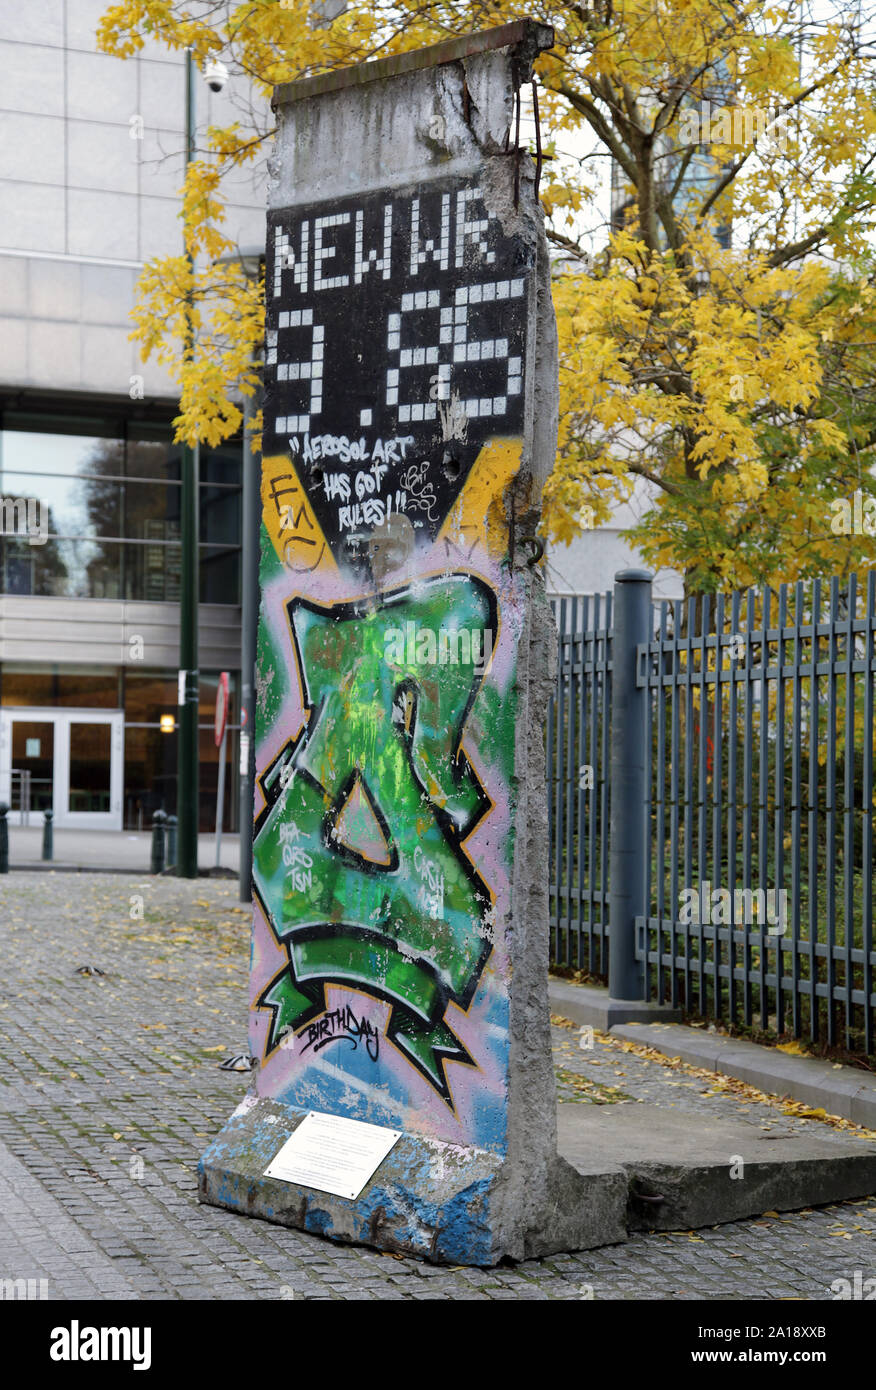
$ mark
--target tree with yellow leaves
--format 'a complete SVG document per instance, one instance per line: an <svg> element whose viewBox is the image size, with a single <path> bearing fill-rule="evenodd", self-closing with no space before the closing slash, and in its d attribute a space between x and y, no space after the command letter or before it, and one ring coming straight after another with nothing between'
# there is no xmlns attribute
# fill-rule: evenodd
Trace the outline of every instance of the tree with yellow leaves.
<svg viewBox="0 0 876 1390"><path fill-rule="evenodd" d="M876 442L876 284L872 235L876 211L876 19L862 0L788 4L749 0L599 0L518 6L502 0L354 0L330 23L339 6L286 0L249 0L190 7L182 0L125 0L108 8L98 31L103 50L126 57L150 38L177 50L190 47L200 65L216 56L251 78L267 99L272 85L530 15L554 26L557 44L536 65L547 170L541 194L556 255L555 302L560 334L561 412L559 453L545 496L544 530L560 542L607 515L643 479L654 504L630 536L651 563L681 569L689 593L849 570L874 557L876 540L864 526L837 531L835 503L876 496L871 470ZM222 230L223 176L255 158L269 133L236 126L209 132L207 147L190 167L183 199L188 254L147 264L141 283L135 330L144 354L154 353L176 373L182 395L177 437L217 443L241 424L234 392L254 389L251 354L262 333L261 291L221 258L234 249ZM598 227L598 169L612 168L612 223ZM178 349L190 302L198 348L185 360Z"/></svg>

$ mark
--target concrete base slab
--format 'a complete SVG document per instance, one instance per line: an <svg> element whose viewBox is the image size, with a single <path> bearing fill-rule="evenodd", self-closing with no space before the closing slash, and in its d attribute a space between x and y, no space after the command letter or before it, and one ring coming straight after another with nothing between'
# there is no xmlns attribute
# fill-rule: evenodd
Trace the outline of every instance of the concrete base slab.
<svg viewBox="0 0 876 1390"><path fill-rule="evenodd" d="M549 983L549 997L551 1010L582 1026L590 1026L606 1032L615 1026L630 1023L675 1022L681 1019L681 1011L664 1006L641 1001L629 1001L610 998L607 990L599 987L568 983L550 976Z"/></svg>
<svg viewBox="0 0 876 1390"><path fill-rule="evenodd" d="M433 1263L495 1265L504 1258L519 1259L622 1242L632 1231L693 1229L738 1220L770 1210L791 1210L876 1194L876 1146L865 1139L772 1133L741 1119L694 1117L649 1104L600 1107L570 1103L558 1106L559 1156L546 1177L543 1200L521 1221L521 1203L511 1189L500 1155L405 1134L355 1201L265 1177L264 1170L306 1113L263 1099L241 1105L206 1151L199 1166L199 1200L335 1240L421 1257Z"/></svg>
<svg viewBox="0 0 876 1390"><path fill-rule="evenodd" d="M307 1113L264 1099L244 1102L209 1146L199 1163L199 1199L208 1203L343 1242L369 1245L383 1250L414 1255L436 1263L494 1265L506 1257L520 1259L625 1241L628 1179L616 1163L591 1163L583 1152L575 1167L558 1157L546 1175L539 1201L522 1201L511 1182L501 1155L404 1133L357 1199L350 1200L264 1176L264 1170Z"/></svg>
<svg viewBox="0 0 876 1390"><path fill-rule="evenodd" d="M737 1220L771 1210L790 1210L876 1194L876 1146L865 1139L779 1134L765 1131L741 1119L715 1119L679 1113L646 1103L597 1107L569 1103L558 1107L559 1152L582 1172L620 1164L629 1182L627 1224L630 1231L690 1229Z"/></svg>

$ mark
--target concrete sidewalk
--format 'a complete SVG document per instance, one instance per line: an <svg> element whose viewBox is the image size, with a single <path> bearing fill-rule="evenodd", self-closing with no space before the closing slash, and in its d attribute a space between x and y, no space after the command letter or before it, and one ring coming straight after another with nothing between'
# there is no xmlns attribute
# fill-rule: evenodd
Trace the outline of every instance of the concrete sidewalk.
<svg viewBox="0 0 876 1390"><path fill-rule="evenodd" d="M876 1135L838 1117L831 1123L806 1116L808 1108L707 1070L658 1056L650 1044L651 1029L628 1026L603 1035L567 1023L564 1029L555 1016L560 1152L578 1168L605 1182L607 1173L622 1171L627 1179L626 1230L688 1230L770 1211L787 1211L876 1193ZM580 1098L600 1106L597 1113L573 1103Z"/></svg>
<svg viewBox="0 0 876 1390"><path fill-rule="evenodd" d="M12 870L23 868L86 869L93 871L147 873L151 870L151 832L55 829L53 859L49 864L42 861L43 828L11 826L9 830L10 866ZM237 874L239 870L239 839L237 833L225 832L221 841L220 866ZM213 869L216 859L214 834L200 834L198 845L198 863L201 870Z"/></svg>
<svg viewBox="0 0 876 1390"><path fill-rule="evenodd" d="M789 1098L876 1131L876 1074L866 1069L786 1052L712 1031L663 1020L661 1010L654 1009L654 1022L617 1022L605 1027L603 1020L611 1020L607 989L578 985L551 976L549 990L552 1011L581 1026L601 1027L612 1036L638 1043L699 1068L731 1077L768 1093Z"/></svg>

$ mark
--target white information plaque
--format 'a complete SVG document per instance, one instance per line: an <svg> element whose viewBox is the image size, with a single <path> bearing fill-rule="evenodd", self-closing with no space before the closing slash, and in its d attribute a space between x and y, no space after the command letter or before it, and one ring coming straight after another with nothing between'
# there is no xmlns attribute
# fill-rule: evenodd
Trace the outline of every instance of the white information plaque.
<svg viewBox="0 0 876 1390"><path fill-rule="evenodd" d="M266 1168L265 1176L308 1187L350 1199L356 1199L403 1132L363 1122L319 1112L309 1112Z"/></svg>

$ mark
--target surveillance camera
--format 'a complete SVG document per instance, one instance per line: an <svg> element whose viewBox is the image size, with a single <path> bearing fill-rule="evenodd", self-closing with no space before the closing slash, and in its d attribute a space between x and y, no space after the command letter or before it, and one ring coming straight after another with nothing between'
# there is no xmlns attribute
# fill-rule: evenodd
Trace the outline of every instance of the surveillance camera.
<svg viewBox="0 0 876 1390"><path fill-rule="evenodd" d="M225 64L217 60L211 60L204 70L204 78L211 91L218 93L222 91L228 81L229 73Z"/></svg>

